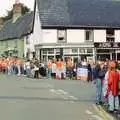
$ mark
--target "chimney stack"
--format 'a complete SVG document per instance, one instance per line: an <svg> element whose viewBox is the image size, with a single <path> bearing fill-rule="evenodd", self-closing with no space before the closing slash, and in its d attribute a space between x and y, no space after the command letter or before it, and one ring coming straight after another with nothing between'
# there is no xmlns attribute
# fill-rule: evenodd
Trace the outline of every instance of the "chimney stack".
<svg viewBox="0 0 120 120"><path fill-rule="evenodd" d="M16 22L17 19L21 16L22 12L22 4L18 1L20 0L16 0L14 5L13 6L13 23Z"/></svg>

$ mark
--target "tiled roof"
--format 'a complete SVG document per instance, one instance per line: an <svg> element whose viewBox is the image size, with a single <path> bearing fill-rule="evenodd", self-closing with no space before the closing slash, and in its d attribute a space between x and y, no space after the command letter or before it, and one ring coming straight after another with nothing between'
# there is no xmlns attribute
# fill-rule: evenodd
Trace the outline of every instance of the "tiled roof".
<svg viewBox="0 0 120 120"><path fill-rule="evenodd" d="M15 23L12 22L12 19L5 22L0 32L0 40L4 40L9 39L19 38L30 33L31 33L33 25L33 13L27 13L27 14L17 19Z"/></svg>
<svg viewBox="0 0 120 120"><path fill-rule="evenodd" d="M81 27L111 27L120 28L120 12L119 14L120 8L120 1L112 0L37 0L38 7L40 15L40 19L42 24L42 27Z"/></svg>

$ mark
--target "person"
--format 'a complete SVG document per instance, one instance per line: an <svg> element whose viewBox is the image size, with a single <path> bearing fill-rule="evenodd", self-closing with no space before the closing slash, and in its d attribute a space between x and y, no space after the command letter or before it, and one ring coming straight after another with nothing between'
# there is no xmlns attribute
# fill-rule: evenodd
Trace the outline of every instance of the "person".
<svg viewBox="0 0 120 120"><path fill-rule="evenodd" d="M52 62L49 58L47 65L48 71L48 78L51 79L52 69Z"/></svg>
<svg viewBox="0 0 120 120"><path fill-rule="evenodd" d="M96 104L99 104L97 105L102 104L102 94L103 96L102 91L102 86L103 82L106 72L104 68L104 63L100 62L102 63L99 63L96 67L96 72L97 70L96 77Z"/></svg>
<svg viewBox="0 0 120 120"><path fill-rule="evenodd" d="M62 76L61 77L62 73L62 61L60 57L56 63L57 70L55 71L57 71L56 74L57 79L59 79L60 80Z"/></svg>
<svg viewBox="0 0 120 120"><path fill-rule="evenodd" d="M68 78L71 79L73 78L73 63L72 58L68 58L66 66L66 73Z"/></svg>
<svg viewBox="0 0 120 120"><path fill-rule="evenodd" d="M111 62L110 63L110 67L109 65L110 69L108 75L108 86L106 94L106 96L104 97L108 98L109 110L110 113L117 112L119 108L119 96L118 98L119 92L119 85L120 75L116 68L117 66L115 62L113 61Z"/></svg>
<svg viewBox="0 0 120 120"><path fill-rule="evenodd" d="M39 76L39 61L37 59L34 64L34 78L37 78L38 80Z"/></svg>
<svg viewBox="0 0 120 120"><path fill-rule="evenodd" d="M30 77L31 75L31 71L30 60L28 58L26 62L25 60L24 67L25 72L24 70L25 74L26 72L27 77Z"/></svg>
<svg viewBox="0 0 120 120"><path fill-rule="evenodd" d="M56 61L57 60L53 59L52 66L52 76L55 80L56 76Z"/></svg>

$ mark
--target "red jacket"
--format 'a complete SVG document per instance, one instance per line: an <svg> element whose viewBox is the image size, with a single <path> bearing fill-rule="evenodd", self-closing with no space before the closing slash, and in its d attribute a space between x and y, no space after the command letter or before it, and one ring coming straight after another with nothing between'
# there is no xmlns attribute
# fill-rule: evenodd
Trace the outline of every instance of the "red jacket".
<svg viewBox="0 0 120 120"><path fill-rule="evenodd" d="M119 86L119 82L120 78L119 72L115 71L110 71L108 77L108 88L107 93L108 95L111 90L112 92L113 97L114 96L118 96L119 91L119 87L117 86Z"/></svg>

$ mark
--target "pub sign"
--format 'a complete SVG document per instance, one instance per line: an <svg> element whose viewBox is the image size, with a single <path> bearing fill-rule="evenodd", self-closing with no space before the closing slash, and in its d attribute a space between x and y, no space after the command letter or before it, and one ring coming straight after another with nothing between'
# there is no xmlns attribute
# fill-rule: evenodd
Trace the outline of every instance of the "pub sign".
<svg viewBox="0 0 120 120"><path fill-rule="evenodd" d="M97 48L120 48L120 43L114 43L116 42L112 43L108 42L110 43L107 42L104 42L102 43L94 43L94 47Z"/></svg>

